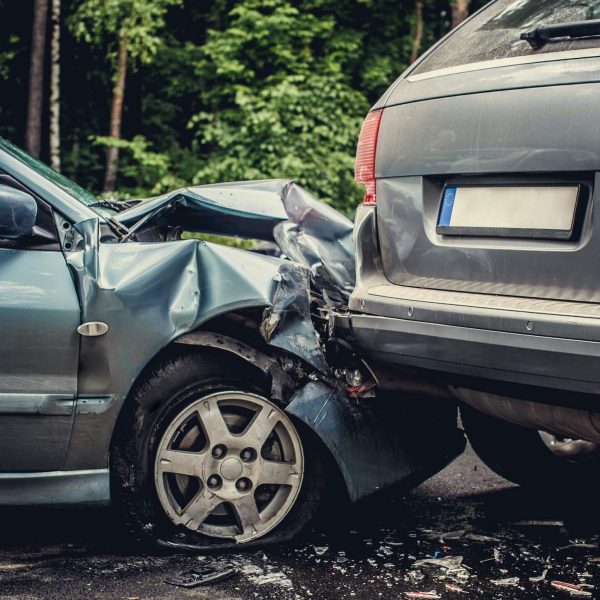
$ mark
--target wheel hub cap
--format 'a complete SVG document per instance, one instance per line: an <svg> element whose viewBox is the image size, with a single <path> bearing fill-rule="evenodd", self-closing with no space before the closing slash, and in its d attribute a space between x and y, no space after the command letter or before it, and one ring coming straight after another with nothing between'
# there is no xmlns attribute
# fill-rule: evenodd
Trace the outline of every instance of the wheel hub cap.
<svg viewBox="0 0 600 600"><path fill-rule="evenodd" d="M241 462L238 458L231 457L223 461L220 471L223 478L229 480L234 480L240 477L243 471L243 467Z"/></svg>

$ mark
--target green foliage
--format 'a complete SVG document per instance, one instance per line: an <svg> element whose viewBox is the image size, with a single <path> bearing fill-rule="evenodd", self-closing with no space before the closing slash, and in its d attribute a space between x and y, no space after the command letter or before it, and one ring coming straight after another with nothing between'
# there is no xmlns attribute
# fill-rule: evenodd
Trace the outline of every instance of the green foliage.
<svg viewBox="0 0 600 600"><path fill-rule="evenodd" d="M10 65L19 50L18 45L20 41L19 37L15 35L8 36L6 47L0 51L0 79L7 80L9 79L10 71Z"/></svg>
<svg viewBox="0 0 600 600"><path fill-rule="evenodd" d="M149 189L153 194L162 191L164 180L168 182L169 189L173 187L180 187L183 183L171 177L171 162L169 156L151 150L148 140L143 135L137 135L132 140L116 139L106 136L90 136L89 140L92 144L107 148L116 147L120 149L122 158L120 169L123 176L131 182L129 196L142 194Z"/></svg>
<svg viewBox="0 0 600 600"><path fill-rule="evenodd" d="M352 87L351 79L341 68L345 56L358 50L361 41L346 35L334 35L336 20L331 16L322 18L294 6L288 0L242 0L229 14L229 26L223 31L210 30L203 49L203 57L195 65L196 73L204 83L202 98L205 109L193 116L189 125L196 133L196 140L208 153L206 162L193 178L195 182L276 177L290 177L309 187L323 198L349 210L356 204L358 193L353 183L353 153L361 121L369 106L365 95Z"/></svg>
<svg viewBox="0 0 600 600"><path fill-rule="evenodd" d="M107 146L116 142L100 135L108 130L109 102L112 92L115 54L122 38L126 39L130 66L127 83L119 161L118 193L122 198L158 194L189 184L255 178L290 177L349 214L362 196L353 181L354 153L360 125L369 108L408 65L416 0L63 0L61 111L62 158L63 172L94 192L101 188ZM0 20L0 81L7 89L0 103L0 132L22 146L26 107L31 21L22 17L22 0L0 0L0 14L11 16ZM425 28L422 53L449 29L451 0L423 0ZM471 0L472 11L482 5L483 0Z"/></svg>
<svg viewBox="0 0 600 600"><path fill-rule="evenodd" d="M166 10L171 6L181 4L182 0L83 0L76 10L69 23L75 37L89 44L100 46L104 44L107 38L111 40L126 38L129 56L134 60L138 60L142 63L149 63L157 53L162 44L162 40L158 33L164 27ZM114 45L109 43L109 56L113 59L115 54Z"/></svg>

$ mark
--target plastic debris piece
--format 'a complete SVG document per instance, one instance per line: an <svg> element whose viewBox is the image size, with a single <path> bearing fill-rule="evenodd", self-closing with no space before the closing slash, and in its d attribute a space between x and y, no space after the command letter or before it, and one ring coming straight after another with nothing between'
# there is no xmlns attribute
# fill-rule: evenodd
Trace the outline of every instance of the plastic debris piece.
<svg viewBox="0 0 600 600"><path fill-rule="evenodd" d="M520 581L518 577L506 577L508 578L504 578L495 580L490 580L490 583L497 586L514 586L518 585Z"/></svg>
<svg viewBox="0 0 600 600"><path fill-rule="evenodd" d="M223 581L230 578L236 573L236 569L230 566L224 566L220 564L209 564L192 570L186 571L164 580L167 584L180 587L191 588L205 585L209 585Z"/></svg>
<svg viewBox="0 0 600 600"><path fill-rule="evenodd" d="M458 540L464 537L467 532L466 530L455 530L457 531L452 531L441 534L439 541L443 543L448 540Z"/></svg>
<svg viewBox="0 0 600 600"><path fill-rule="evenodd" d="M584 589L579 585L569 583L556 580L550 582L551 586L559 590L567 593L572 596L583 597L591 597L592 593Z"/></svg>
<svg viewBox="0 0 600 600"><path fill-rule="evenodd" d="M473 533L469 533L466 535L466 539L468 539L472 541L481 542L493 542L497 543L501 541L500 539L490 536L479 534Z"/></svg>
<svg viewBox="0 0 600 600"><path fill-rule="evenodd" d="M520 520L522 521L513 522L512 525L517 526L522 526L545 527L564 527L564 521L556 520Z"/></svg>
<svg viewBox="0 0 600 600"><path fill-rule="evenodd" d="M448 591L456 593L464 593L464 590L460 587L454 584L448 583L445 584L445 589Z"/></svg>
<svg viewBox="0 0 600 600"><path fill-rule="evenodd" d="M329 549L329 547L327 546L314 546L314 550L316 555L319 556L321 556L325 554Z"/></svg>
<svg viewBox="0 0 600 600"><path fill-rule="evenodd" d="M544 581L548 572L548 569L545 569L540 576L529 577L529 581L533 583L538 583Z"/></svg>
<svg viewBox="0 0 600 600"><path fill-rule="evenodd" d="M442 597L438 593L434 591L424 592L420 592L405 592L405 596L408 598L421 599L438 599Z"/></svg>
<svg viewBox="0 0 600 600"><path fill-rule="evenodd" d="M445 569L456 569L462 565L463 557L461 556L447 556L442 558L427 558L421 559L416 561L413 566L417 567L424 566L433 566Z"/></svg>
<svg viewBox="0 0 600 600"><path fill-rule="evenodd" d="M466 580L471 576L463 564L462 566L463 556L447 556L442 558L427 558L416 561L413 565L413 567L431 567L443 569L445 575L460 580Z"/></svg>
<svg viewBox="0 0 600 600"><path fill-rule="evenodd" d="M576 541L570 541L568 545L562 546L556 549L560 551L575 549L598 549L598 544L592 543L588 543Z"/></svg>

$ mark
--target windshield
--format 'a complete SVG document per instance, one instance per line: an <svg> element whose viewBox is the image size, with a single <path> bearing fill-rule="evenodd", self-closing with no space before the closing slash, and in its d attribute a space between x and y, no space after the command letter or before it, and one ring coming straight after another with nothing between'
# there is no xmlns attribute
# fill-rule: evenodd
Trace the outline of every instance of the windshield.
<svg viewBox="0 0 600 600"><path fill-rule="evenodd" d="M30 155L4 138L0 138L0 148L35 171L62 189L78 201L88 206L91 206L97 203L97 198L74 182L63 175L55 171L46 164Z"/></svg>
<svg viewBox="0 0 600 600"><path fill-rule="evenodd" d="M420 74L440 69L459 66L482 61L589 48L600 48L600 38L566 39L551 40L540 49L534 50L526 40L520 40L520 33L541 24L551 24L596 19L600 19L600 0L498 0L489 5L444 42L410 74Z"/></svg>

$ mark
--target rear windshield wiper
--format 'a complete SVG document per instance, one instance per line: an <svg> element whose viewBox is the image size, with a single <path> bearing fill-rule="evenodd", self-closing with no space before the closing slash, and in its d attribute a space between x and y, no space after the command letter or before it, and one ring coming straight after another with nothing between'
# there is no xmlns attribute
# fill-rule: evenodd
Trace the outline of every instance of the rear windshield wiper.
<svg viewBox="0 0 600 600"><path fill-rule="evenodd" d="M600 35L600 18L594 20L590 20L552 24L546 25L542 24L530 30L521 33L520 39L525 40L530 44L532 48L537 49L546 44L550 39L566 37L575 38L580 38Z"/></svg>

